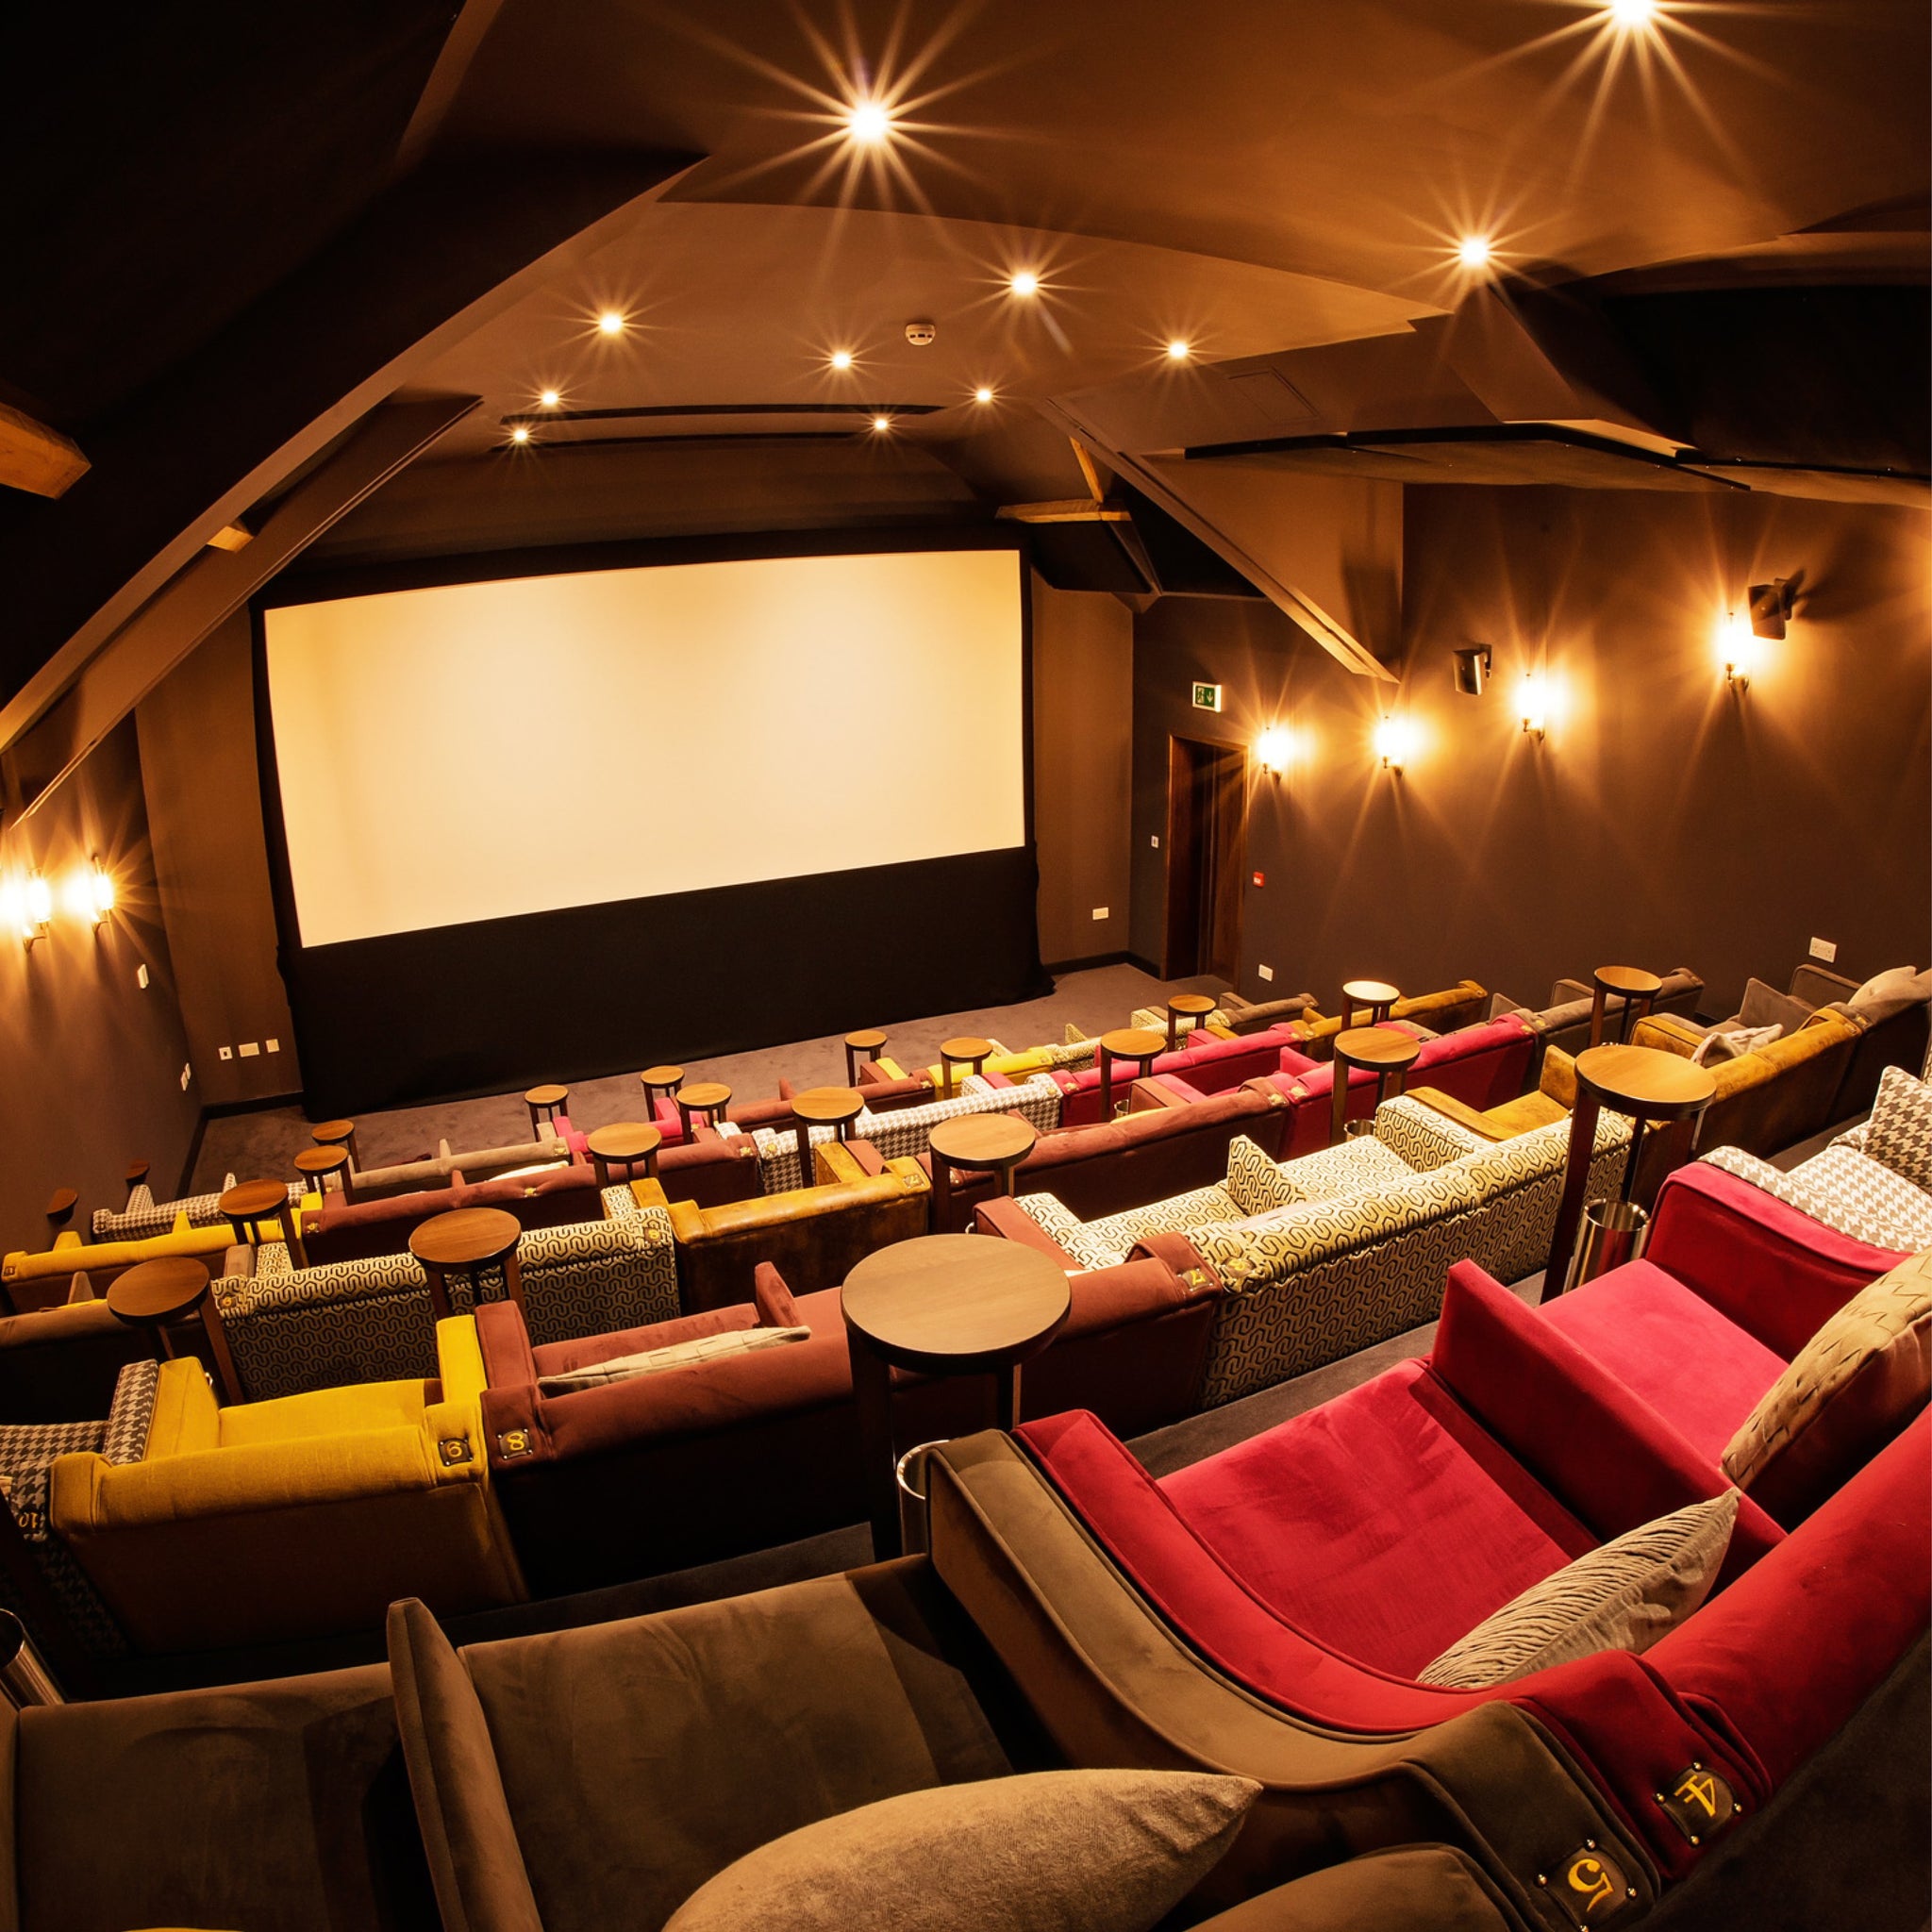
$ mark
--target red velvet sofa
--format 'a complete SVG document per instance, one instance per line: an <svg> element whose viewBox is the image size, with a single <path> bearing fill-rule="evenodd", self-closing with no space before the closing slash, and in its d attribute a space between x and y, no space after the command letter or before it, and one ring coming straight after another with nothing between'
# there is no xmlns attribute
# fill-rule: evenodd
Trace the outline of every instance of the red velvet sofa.
<svg viewBox="0 0 1932 1932"><path fill-rule="evenodd" d="M1245 1080L1291 1067L1295 1072L1317 1064L1293 1049L1296 1033L1293 1024L1280 1024L1256 1034L1227 1039L1199 1033L1187 1035L1188 1043L1174 1053L1163 1054L1151 1064L1151 1074L1178 1075L1197 1093L1219 1093L1241 1085ZM1097 1064L1077 1070L1052 1070L1051 1076L1064 1095L1060 1122L1062 1127L1097 1124L1101 1119L1101 1074ZM1131 1065L1116 1064L1114 1086L1116 1101L1124 1098L1135 1071Z"/></svg>
<svg viewBox="0 0 1932 1932"><path fill-rule="evenodd" d="M575 1224L603 1218L593 1166L580 1159L544 1172L472 1183L454 1172L447 1186L349 1203L330 1190L320 1210L308 1210L301 1217L304 1244L311 1266L402 1252L417 1225L439 1214L470 1208L496 1208L512 1213L525 1229ZM759 1166L750 1136L724 1137L701 1126L691 1143L659 1149L658 1166L667 1197L710 1207L754 1197L761 1191Z"/></svg>
<svg viewBox="0 0 1932 1932"><path fill-rule="evenodd" d="M761 1548L864 1520L868 1506L839 1290L791 1296L774 1267L759 1265L755 1300L646 1327L532 1348L518 1309L504 1300L475 1309L488 1383L482 1408L493 1485L533 1591L583 1590ZM1022 1400L1036 1413L1077 1404L1099 1411L1124 1433L1139 1434L1194 1410L1220 1284L1208 1270L1186 1278L1158 1257L1076 1278L1071 1316L1049 1350L1025 1367ZM808 1340L619 1382L546 1394L540 1377L679 1341L756 1326L809 1326ZM983 1426L991 1399L982 1378L930 1379L895 1374L895 1431L902 1445L944 1439Z"/></svg>

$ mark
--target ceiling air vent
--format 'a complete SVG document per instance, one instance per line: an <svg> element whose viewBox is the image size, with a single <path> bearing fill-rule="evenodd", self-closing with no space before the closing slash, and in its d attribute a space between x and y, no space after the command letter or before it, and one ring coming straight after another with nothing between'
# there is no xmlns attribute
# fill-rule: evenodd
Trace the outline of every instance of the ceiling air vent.
<svg viewBox="0 0 1932 1932"><path fill-rule="evenodd" d="M1276 425L1305 425L1316 422L1316 410L1294 386L1274 369L1266 368L1227 375L1226 380L1241 400L1266 421Z"/></svg>

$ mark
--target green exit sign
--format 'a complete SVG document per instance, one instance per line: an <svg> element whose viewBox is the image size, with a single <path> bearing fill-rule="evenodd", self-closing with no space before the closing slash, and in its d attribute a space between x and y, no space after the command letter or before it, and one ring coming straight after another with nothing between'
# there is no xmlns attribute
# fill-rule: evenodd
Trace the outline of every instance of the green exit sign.
<svg viewBox="0 0 1932 1932"><path fill-rule="evenodd" d="M1223 686L1217 683L1196 683L1192 685L1192 707L1219 713L1223 708Z"/></svg>

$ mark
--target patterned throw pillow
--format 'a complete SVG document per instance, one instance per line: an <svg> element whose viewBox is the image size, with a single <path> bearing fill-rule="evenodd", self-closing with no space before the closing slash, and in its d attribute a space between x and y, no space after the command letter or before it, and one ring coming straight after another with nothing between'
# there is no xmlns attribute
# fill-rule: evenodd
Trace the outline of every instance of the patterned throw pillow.
<svg viewBox="0 0 1932 1932"><path fill-rule="evenodd" d="M1932 1191L1932 1086L1896 1066L1888 1066L1884 1071L1872 1113L1865 1149L1868 1156L1919 1187Z"/></svg>
<svg viewBox="0 0 1932 1932"><path fill-rule="evenodd" d="M1535 1672L1605 1650L1644 1651L1697 1607L1707 1594L1728 1547L1739 1503L1737 1491L1657 1518L1578 1558L1513 1599L1424 1669L1416 1681L1443 1689L1473 1690L1515 1680Z"/></svg>
<svg viewBox="0 0 1932 1932"><path fill-rule="evenodd" d="M1287 1207L1307 1197L1257 1144L1243 1135L1233 1140L1229 1146L1225 1189L1243 1216L1253 1216Z"/></svg>
<svg viewBox="0 0 1932 1932"><path fill-rule="evenodd" d="M1811 1338L1742 1424L1720 1458L1726 1474L1780 1521L1789 1524L1809 1512L1926 1405L1932 1387L1932 1253L1919 1253L1860 1291Z"/></svg>

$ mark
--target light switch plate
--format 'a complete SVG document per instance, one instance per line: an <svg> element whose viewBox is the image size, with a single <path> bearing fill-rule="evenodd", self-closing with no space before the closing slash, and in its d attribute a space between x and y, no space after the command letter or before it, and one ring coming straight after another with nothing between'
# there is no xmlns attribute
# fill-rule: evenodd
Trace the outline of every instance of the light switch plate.
<svg viewBox="0 0 1932 1932"><path fill-rule="evenodd" d="M269 1038L264 1042L264 1051L269 1054L277 1054L280 1050L278 1039Z"/></svg>
<svg viewBox="0 0 1932 1932"><path fill-rule="evenodd" d="M1271 966L1263 964L1257 967L1257 976L1263 981L1272 982L1274 975Z"/></svg>
<svg viewBox="0 0 1932 1932"><path fill-rule="evenodd" d="M230 1061L234 1057L232 1048L225 1044L218 1047L218 1058L223 1061Z"/></svg>
<svg viewBox="0 0 1932 1932"><path fill-rule="evenodd" d="M1809 954L1811 958L1826 963L1836 962L1837 943L1814 937L1809 941Z"/></svg>
<svg viewBox="0 0 1932 1932"><path fill-rule="evenodd" d="M1150 835L1150 846L1155 849L1158 849L1160 844L1160 840L1158 835Z"/></svg>
<svg viewBox="0 0 1932 1932"><path fill-rule="evenodd" d="M137 965L137 985L140 990L146 990L149 984L149 974L147 967L143 962Z"/></svg>
<svg viewBox="0 0 1932 1932"><path fill-rule="evenodd" d="M1109 908L1106 907L1099 907L1092 908L1091 914L1092 920L1099 922L1107 920L1109 916Z"/></svg>
<svg viewBox="0 0 1932 1932"><path fill-rule="evenodd" d="M242 1042L239 1048L240 1058L247 1058L259 1057L260 1048L258 1042L253 1041Z"/></svg>

